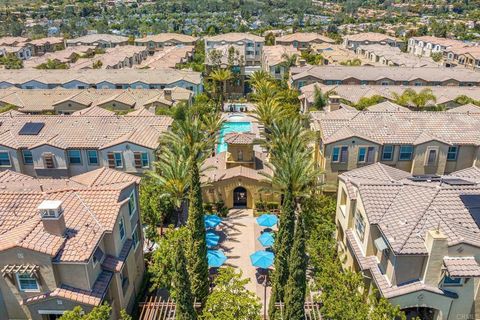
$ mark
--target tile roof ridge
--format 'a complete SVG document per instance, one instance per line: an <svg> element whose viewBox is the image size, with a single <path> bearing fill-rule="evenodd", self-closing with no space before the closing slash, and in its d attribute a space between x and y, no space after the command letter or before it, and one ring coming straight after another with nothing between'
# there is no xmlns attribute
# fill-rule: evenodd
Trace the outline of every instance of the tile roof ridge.
<svg viewBox="0 0 480 320"><path fill-rule="evenodd" d="M104 232L106 228L103 226L97 218L95 214L90 208L83 200L77 192L78 191L73 191L74 194L87 211L89 213L100 228L102 232Z"/></svg>
<svg viewBox="0 0 480 320"><path fill-rule="evenodd" d="M95 184L103 173L104 173L107 168L108 167L102 167L99 171L99 172L95 178L93 180L88 186L91 187L95 185Z"/></svg>
<svg viewBox="0 0 480 320"><path fill-rule="evenodd" d="M411 236L416 227L419 225L421 218L425 215L427 211L431 206L436 197L440 191L442 189L438 188L436 191L434 196L430 199L429 203L425 208L425 209L422 213L419 218L416 222L414 226L413 225L408 235L405 239L405 240L399 249L398 252L401 252L406 244L406 243ZM425 225L427 221L425 221L424 227Z"/></svg>

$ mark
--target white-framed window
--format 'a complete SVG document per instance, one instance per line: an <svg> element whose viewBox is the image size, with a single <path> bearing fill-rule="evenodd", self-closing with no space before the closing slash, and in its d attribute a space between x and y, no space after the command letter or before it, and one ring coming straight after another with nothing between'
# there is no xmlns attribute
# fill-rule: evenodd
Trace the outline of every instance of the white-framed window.
<svg viewBox="0 0 480 320"><path fill-rule="evenodd" d="M8 151L0 151L0 167L11 167L11 163L10 156Z"/></svg>
<svg viewBox="0 0 480 320"><path fill-rule="evenodd" d="M383 148L382 156L382 160L385 161L389 161L393 160L394 146L392 145L385 145Z"/></svg>
<svg viewBox="0 0 480 320"><path fill-rule="evenodd" d="M360 240L362 241L364 240L365 228L365 221L363 215L357 210L356 209L355 220L355 230Z"/></svg>
<svg viewBox="0 0 480 320"><path fill-rule="evenodd" d="M79 165L82 163L81 158L81 154L80 150L68 150L67 152L68 156L69 164L78 165Z"/></svg>
<svg viewBox="0 0 480 320"><path fill-rule="evenodd" d="M134 189L130 195L128 203L129 212L130 218L135 213L137 209L136 204L136 194Z"/></svg>
<svg viewBox="0 0 480 320"><path fill-rule="evenodd" d="M403 161L407 161L412 159L413 151L413 146L411 145L402 145L401 147L400 145L399 160Z"/></svg>
<svg viewBox="0 0 480 320"><path fill-rule="evenodd" d="M453 161L457 160L458 152L458 146L450 146L448 150L447 156L447 160L449 161Z"/></svg>
<svg viewBox="0 0 480 320"><path fill-rule="evenodd" d="M122 217L119 222L119 232L120 238L122 241L125 237L125 225L123 217Z"/></svg>
<svg viewBox="0 0 480 320"><path fill-rule="evenodd" d="M133 247L135 251L137 249L140 242L139 232L138 223L137 223L134 228L132 234Z"/></svg>
<svg viewBox="0 0 480 320"><path fill-rule="evenodd" d="M348 147L346 146L340 146L338 147L334 147L332 151L332 162L343 163L347 162L348 158Z"/></svg>
<svg viewBox="0 0 480 320"><path fill-rule="evenodd" d="M118 152L115 152L114 154L115 168L123 168L123 162L122 153Z"/></svg>
<svg viewBox="0 0 480 320"><path fill-rule="evenodd" d="M93 166L97 166L99 165L98 152L97 150L91 149L89 150L87 150L87 154L88 164Z"/></svg>
<svg viewBox="0 0 480 320"><path fill-rule="evenodd" d="M24 149L23 151L22 149L23 162L24 164L29 165L33 164L33 156L31 151L26 149Z"/></svg>
<svg viewBox="0 0 480 320"><path fill-rule="evenodd" d="M360 147L359 149L358 158L358 162L361 163L372 163L374 162L375 148L373 147Z"/></svg>
<svg viewBox="0 0 480 320"><path fill-rule="evenodd" d="M25 273L16 273L16 276L18 284L20 290L24 292L36 292L40 291L38 282L36 278L30 276L29 274Z"/></svg>

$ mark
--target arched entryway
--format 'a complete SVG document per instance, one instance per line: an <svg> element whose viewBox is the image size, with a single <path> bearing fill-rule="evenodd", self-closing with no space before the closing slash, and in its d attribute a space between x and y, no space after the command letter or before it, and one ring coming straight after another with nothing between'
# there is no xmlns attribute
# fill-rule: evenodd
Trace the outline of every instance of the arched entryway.
<svg viewBox="0 0 480 320"><path fill-rule="evenodd" d="M427 307L409 307L411 308L406 308L401 310L405 313L407 320L414 319L429 320L433 320L437 319L437 310Z"/></svg>
<svg viewBox="0 0 480 320"><path fill-rule="evenodd" d="M236 207L246 207L247 205L248 196L247 195L247 190L243 187L238 187L233 190L233 206Z"/></svg>

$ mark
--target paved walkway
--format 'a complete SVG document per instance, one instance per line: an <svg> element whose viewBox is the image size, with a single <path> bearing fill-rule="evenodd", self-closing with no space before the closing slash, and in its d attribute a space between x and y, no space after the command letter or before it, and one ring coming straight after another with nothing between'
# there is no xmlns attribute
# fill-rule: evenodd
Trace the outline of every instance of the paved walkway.
<svg viewBox="0 0 480 320"><path fill-rule="evenodd" d="M260 299L263 305L264 299L264 289L262 277L257 281L258 274L256 268L251 265L250 254L258 250L262 250L263 248L257 239L260 235L262 228L256 222L251 209L232 209L227 217L221 225L221 229L226 237L221 243L220 248L223 249L228 259L225 264L242 270L244 278L248 278L250 280L246 287L250 291L255 293ZM267 307L271 287L267 287ZM264 310L262 308L262 315Z"/></svg>

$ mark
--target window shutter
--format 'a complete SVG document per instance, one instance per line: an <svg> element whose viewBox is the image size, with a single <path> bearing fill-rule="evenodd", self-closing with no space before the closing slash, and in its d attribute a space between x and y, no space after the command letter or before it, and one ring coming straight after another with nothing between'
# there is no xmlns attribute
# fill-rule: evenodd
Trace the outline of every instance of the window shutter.
<svg viewBox="0 0 480 320"><path fill-rule="evenodd" d="M115 168L115 161L114 154L113 152L109 152L107 155L108 160L108 164L109 168Z"/></svg>
<svg viewBox="0 0 480 320"><path fill-rule="evenodd" d="M135 168L142 168L142 164L141 153L139 152L134 152L134 158Z"/></svg>
<svg viewBox="0 0 480 320"><path fill-rule="evenodd" d="M44 163L45 168L51 169L56 167L55 166L54 155L50 153L47 153L43 155Z"/></svg>

